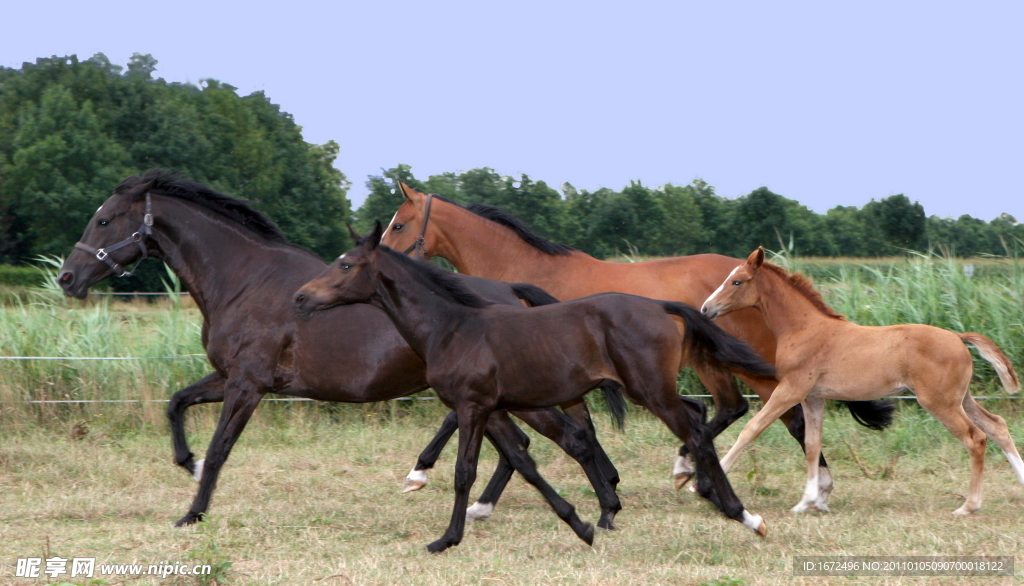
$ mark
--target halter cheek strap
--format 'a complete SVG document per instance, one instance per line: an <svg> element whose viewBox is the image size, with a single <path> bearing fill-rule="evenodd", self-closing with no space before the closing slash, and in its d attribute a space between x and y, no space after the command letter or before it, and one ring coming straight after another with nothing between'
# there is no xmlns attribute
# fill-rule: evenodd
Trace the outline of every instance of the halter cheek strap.
<svg viewBox="0 0 1024 586"><path fill-rule="evenodd" d="M420 234L416 239L402 254L408 255L412 252L416 251L417 254L413 257L420 256L420 252L424 245L425 241L425 235L430 216L432 201L435 196L432 194L428 194L423 221Z"/></svg>
<svg viewBox="0 0 1024 586"><path fill-rule="evenodd" d="M86 252L109 266L116 276L121 277L131 276L141 261L148 257L148 250L143 242L144 238L152 234L153 218L151 207L151 198L147 191L145 201L145 213L142 226L128 238L108 247L102 248L95 248L81 242L76 242L75 248ZM131 270L125 269L110 258L110 253L133 244L138 244L142 252L142 256Z"/></svg>

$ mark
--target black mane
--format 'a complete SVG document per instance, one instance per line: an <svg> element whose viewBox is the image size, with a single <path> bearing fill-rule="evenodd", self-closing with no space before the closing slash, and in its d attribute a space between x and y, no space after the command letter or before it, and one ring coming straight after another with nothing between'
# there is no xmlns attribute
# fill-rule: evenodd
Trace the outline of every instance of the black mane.
<svg viewBox="0 0 1024 586"><path fill-rule="evenodd" d="M568 255L574 248L564 244L552 242L538 235L532 231L518 218L512 214L492 206L479 203L470 204L464 208L474 214L508 228L514 232L525 242L532 247L548 255Z"/></svg>
<svg viewBox="0 0 1024 586"><path fill-rule="evenodd" d="M287 239L281 231L267 216L251 207L247 202L218 192L200 183L186 179L172 172L159 169L151 169L141 176L132 176L121 182L115 190L116 194L130 193L133 201L141 200L147 192L178 198L195 203L232 221L244 228L268 240L288 244Z"/></svg>
<svg viewBox="0 0 1024 586"><path fill-rule="evenodd" d="M426 261L420 261L382 245L378 248L407 268L412 275L434 292L457 304L475 308L481 308L493 304L472 291L452 273L446 271Z"/></svg>

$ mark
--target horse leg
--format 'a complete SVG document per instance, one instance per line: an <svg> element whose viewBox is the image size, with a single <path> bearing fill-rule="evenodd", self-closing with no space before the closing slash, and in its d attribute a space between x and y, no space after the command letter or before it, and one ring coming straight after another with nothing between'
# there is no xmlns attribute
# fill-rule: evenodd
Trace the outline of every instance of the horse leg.
<svg viewBox="0 0 1024 586"><path fill-rule="evenodd" d="M465 401L456 405L459 433L459 442L454 481L455 494L452 516L448 527L441 538L427 545L427 550L432 553L437 553L460 543L463 536L470 490L475 480L479 453L484 430L492 409Z"/></svg>
<svg viewBox="0 0 1024 586"><path fill-rule="evenodd" d="M567 415L553 409L547 410L513 412L540 433L552 440L581 465L593 487L601 508L601 514L598 524L602 529L614 530L614 517L621 508L621 503L616 493L615 488L598 462L598 451L607 461L607 456L597 441L592 428L588 429L580 425L578 421ZM584 416L589 422L589 412L580 413L576 404L568 407L573 410L577 416Z"/></svg>
<svg viewBox="0 0 1024 586"><path fill-rule="evenodd" d="M790 384L784 382L779 384L775 391L762 408L745 426L739 435L735 443L721 461L721 465L724 471L728 472L745 447L760 435L766 427L793 406L801 402L806 396L808 389L799 389Z"/></svg>
<svg viewBox="0 0 1024 586"><path fill-rule="evenodd" d="M979 405L969 393L964 396L962 404L967 416L993 440L999 445L1010 464L1020 484L1024 485L1024 464L1012 438L1004 419L997 415L990 413Z"/></svg>
<svg viewBox="0 0 1024 586"><path fill-rule="evenodd" d="M805 426L804 442L806 447L805 452L807 463L807 480L804 493L800 502L790 510L795 513L800 513L810 510L828 511L828 506L820 493L819 480L819 458L821 450L822 429L824 413L824 399L813 397L806 397L802 403Z"/></svg>
<svg viewBox="0 0 1024 586"><path fill-rule="evenodd" d="M224 377L216 372L208 375L199 381L175 393L170 400L167 411L167 416L169 420L174 450L174 458L176 464L185 468L196 481L200 481L205 460L193 461L194 455L190 450L187 441L184 425L184 413L187 408L193 405L203 403L222 402L224 397Z"/></svg>
<svg viewBox="0 0 1024 586"><path fill-rule="evenodd" d="M790 434L799 444L802 451L806 452L804 437L805 433L805 423L802 405L797 404L782 414L779 419L786 427ZM834 487L834 482L825 457L820 453L819 458L819 469L818 473L820 502L826 503ZM778 383L770 380L752 378L739 374L740 379L744 381L766 404Z"/></svg>
<svg viewBox="0 0 1024 586"><path fill-rule="evenodd" d="M708 390L712 396L716 409L715 417L705 426L712 440L749 410L749 404L740 391L735 378L730 371L708 365L692 365L702 383ZM680 489L690 481L695 473L693 457L689 453L688 447L682 444L673 469L673 474L676 490Z"/></svg>
<svg viewBox="0 0 1024 586"><path fill-rule="evenodd" d="M582 397L574 402L560 406L564 413L588 432L588 441L593 445L595 461L601 473L614 490L620 480L617 470L597 440L596 433L590 413L585 401Z"/></svg>
<svg viewBox="0 0 1024 586"><path fill-rule="evenodd" d="M946 427L949 432L963 444L970 457L970 474L969 493L963 505L952 512L956 515L967 515L979 510L982 502L982 482L987 438L985 432L970 420L962 405L963 399L956 401L950 392L925 390L924 387L915 385L914 389L920 404ZM966 388L969 383L970 371L968 371L967 382L959 388Z"/></svg>
<svg viewBox="0 0 1024 586"><path fill-rule="evenodd" d="M187 514L176 523L177 527L189 525L201 520L208 507L221 468L228 456L233 445L241 433L263 395L254 385L244 384L238 381L228 380L224 388L224 402L218 426L209 445L199 489Z"/></svg>
<svg viewBox="0 0 1024 586"><path fill-rule="evenodd" d="M684 398L676 394L674 377L673 375L660 396L645 398L644 404L669 427L672 432L686 445L694 456L697 472L699 494L710 501L729 518L739 521L760 536L765 537L767 533L767 526L762 517L748 513L740 500L733 490L720 464L712 441L700 417L700 411L687 407Z"/></svg>
<svg viewBox="0 0 1024 586"><path fill-rule="evenodd" d="M514 424L505 411L495 411L488 420L485 433L498 450L523 477L540 492L559 518L568 524L578 536L588 544L592 546L594 535L594 528L591 524L581 521L575 512L575 508L557 493L543 478L538 471L535 463L520 440L526 435Z"/></svg>
<svg viewBox="0 0 1024 586"><path fill-rule="evenodd" d="M414 467L407 476L402 491L404 493L419 490L427 483L427 476L425 472L433 467L445 446L458 427L457 415L454 411L450 411L443 421L435 436L420 454Z"/></svg>

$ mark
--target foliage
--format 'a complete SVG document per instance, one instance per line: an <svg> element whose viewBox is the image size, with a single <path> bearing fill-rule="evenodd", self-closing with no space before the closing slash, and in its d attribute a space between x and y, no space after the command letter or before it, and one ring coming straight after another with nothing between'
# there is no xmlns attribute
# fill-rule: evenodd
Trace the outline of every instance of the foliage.
<svg viewBox="0 0 1024 586"><path fill-rule="evenodd" d="M1024 226L1006 213L989 223L965 215L958 219L926 218L922 205L899 193L860 207L838 206L820 214L763 186L735 199L718 196L713 187L698 178L687 185L667 184L653 189L635 180L619 191L607 188L589 192L564 183L559 192L523 173L516 177L503 176L488 167L457 173L448 172L418 180L408 165L401 164L368 179L369 197L356 213L358 227L365 232L377 220L387 223L403 199L394 187L399 179L420 191L438 194L463 204L484 202L515 214L539 234L601 258L624 254L666 256L713 252L741 258L760 245L770 248L786 248L802 256L879 257L938 247L960 256L1007 254L1015 241L1024 241Z"/></svg>
<svg viewBox="0 0 1024 586"><path fill-rule="evenodd" d="M152 56L135 53L124 72L102 53L82 62L76 56L44 58L18 69L0 69L0 260L15 264L40 254L66 254L95 210L124 177L154 167L168 168L234 196L249 200L274 219L292 241L328 258L350 244L344 222L349 218L346 178L332 165L340 150L333 140L323 145L307 144L292 117L260 92L242 97L230 85L207 79L199 87L152 77L158 62ZM149 278L117 282L132 288L159 288L159 270L148 269Z"/></svg>

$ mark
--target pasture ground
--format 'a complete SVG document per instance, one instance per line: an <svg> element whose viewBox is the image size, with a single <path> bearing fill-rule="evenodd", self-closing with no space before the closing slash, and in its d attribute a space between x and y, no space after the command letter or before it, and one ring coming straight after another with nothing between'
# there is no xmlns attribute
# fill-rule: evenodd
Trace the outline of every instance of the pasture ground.
<svg viewBox="0 0 1024 586"><path fill-rule="evenodd" d="M843 409L831 411L825 425L825 450L837 482L830 514L795 515L787 511L802 494L804 457L779 423L773 424L739 461L729 478L749 510L763 515L769 524L769 537L763 541L689 492L675 492L669 477L676 443L659 421L634 409L623 433L611 429L604 414L596 416L601 440L620 472L623 505L616 532L599 531L593 548L582 543L550 511L533 489L515 477L491 519L470 525L462 545L437 556L426 553L423 547L442 533L450 515L455 441L450 444L423 491L400 495L403 478L441 419L441 407L427 403L326 408L311 404L264 404L238 442L221 477L207 524L176 530L171 523L186 512L197 485L172 462L166 428L140 417L135 425L94 412L86 420L0 428L0 584L33 586L47 581L14 578L17 557L97 557L97 563L210 562L217 575L204 583L315 585L414 584L418 586L545 584L621 585L1020 584L1024 581L1024 558L1019 557L1013 578L793 577L792 558L798 555L1015 555L1024 549L1024 487L1018 486L1005 459L990 442L983 509L967 519L949 514L963 502L968 476L966 452L940 425L913 404L900 409L895 427L881 434L858 427ZM531 449L545 476L592 522L598 517L597 504L578 466L548 441L535 435ZM203 454L220 406L193 407L189 427L194 452ZM69 584L203 584L194 577L143 578L118 577L88 582L62 577ZM1020 406L998 399L984 404L1007 418L1019 447L1024 437ZM473 496L480 492L495 463L494 451L486 447ZM722 455L748 418L744 418L715 442Z"/></svg>

